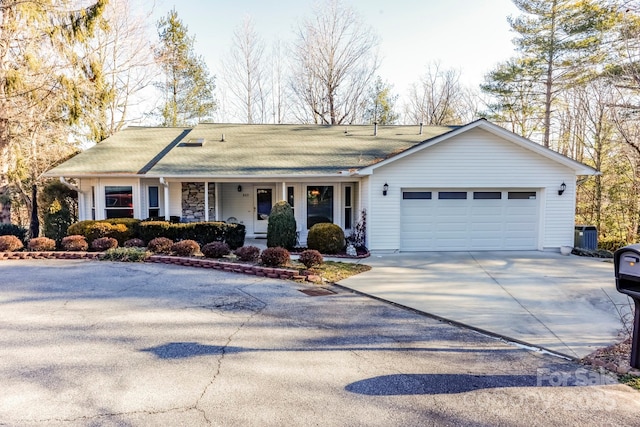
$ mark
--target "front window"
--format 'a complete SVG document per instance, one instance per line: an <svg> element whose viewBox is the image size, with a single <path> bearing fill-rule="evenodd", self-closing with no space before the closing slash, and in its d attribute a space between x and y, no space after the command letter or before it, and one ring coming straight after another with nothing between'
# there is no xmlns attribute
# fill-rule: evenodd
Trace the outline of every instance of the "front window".
<svg viewBox="0 0 640 427"><path fill-rule="evenodd" d="M107 186L105 189L105 213L107 219L114 218L133 218L132 187L130 186Z"/></svg>
<svg viewBox="0 0 640 427"><path fill-rule="evenodd" d="M159 217L159 189L156 185L148 187L149 202L149 206L148 217L152 218L155 217Z"/></svg>
<svg viewBox="0 0 640 427"><path fill-rule="evenodd" d="M347 185L344 189L344 230L348 230L352 228L352 218L353 214L352 203L352 187Z"/></svg>
<svg viewBox="0 0 640 427"><path fill-rule="evenodd" d="M309 229L314 225L318 223L333 223L333 186L307 186L307 228Z"/></svg>

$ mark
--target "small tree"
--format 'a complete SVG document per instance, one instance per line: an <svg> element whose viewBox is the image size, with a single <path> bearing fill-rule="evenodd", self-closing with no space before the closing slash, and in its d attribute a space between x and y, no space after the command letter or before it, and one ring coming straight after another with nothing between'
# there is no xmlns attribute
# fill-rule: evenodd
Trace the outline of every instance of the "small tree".
<svg viewBox="0 0 640 427"><path fill-rule="evenodd" d="M292 249L296 244L297 239L296 230L296 222L293 210L287 201L280 201L274 205L268 219L267 242L267 247L282 247L288 249Z"/></svg>

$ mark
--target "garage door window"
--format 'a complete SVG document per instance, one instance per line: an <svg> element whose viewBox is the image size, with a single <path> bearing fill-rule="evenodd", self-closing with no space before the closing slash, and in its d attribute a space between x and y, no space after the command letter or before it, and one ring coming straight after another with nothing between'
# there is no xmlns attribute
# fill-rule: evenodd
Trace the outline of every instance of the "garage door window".
<svg viewBox="0 0 640 427"><path fill-rule="evenodd" d="M502 198L502 193L500 192L474 192L473 197L476 200L498 200Z"/></svg>
<svg viewBox="0 0 640 427"><path fill-rule="evenodd" d="M508 199L515 200L535 200L536 198L536 192L509 192L508 195Z"/></svg>
<svg viewBox="0 0 640 427"><path fill-rule="evenodd" d="M430 192L409 192L405 191L404 193L403 191L403 199L408 200L417 200L424 199L428 200L432 199L432 193Z"/></svg>
<svg viewBox="0 0 640 427"><path fill-rule="evenodd" d="M441 200L460 200L467 199L467 192L439 192L437 197Z"/></svg>

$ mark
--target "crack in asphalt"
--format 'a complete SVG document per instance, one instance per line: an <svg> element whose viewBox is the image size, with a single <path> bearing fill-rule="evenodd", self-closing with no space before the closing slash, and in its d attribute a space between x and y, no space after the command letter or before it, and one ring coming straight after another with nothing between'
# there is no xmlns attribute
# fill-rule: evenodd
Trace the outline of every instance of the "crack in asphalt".
<svg viewBox="0 0 640 427"><path fill-rule="evenodd" d="M52 422L71 423L82 421L97 420L106 418L130 416L135 415L157 415L173 413L173 412L180 413L184 413L198 409L190 407L179 407L162 410L153 411L149 410L132 411L122 412L107 412L89 416L82 416L71 418L57 418L35 419L22 419L17 421L32 423L48 423ZM4 424L0 421L0 426L8 426L11 424Z"/></svg>
<svg viewBox="0 0 640 427"><path fill-rule="evenodd" d="M200 407L202 400L210 388L214 383L220 374L223 362L226 355L226 351L233 339L247 324L251 322L253 318L259 315L267 306L266 302L265 302L246 291L244 286L238 290L249 297L258 301L262 306L251 313L228 337L224 345L222 346L220 355L217 359L215 371L211 380L205 387L192 408L200 412L207 423L211 426L212 422L207 415L206 410Z"/></svg>

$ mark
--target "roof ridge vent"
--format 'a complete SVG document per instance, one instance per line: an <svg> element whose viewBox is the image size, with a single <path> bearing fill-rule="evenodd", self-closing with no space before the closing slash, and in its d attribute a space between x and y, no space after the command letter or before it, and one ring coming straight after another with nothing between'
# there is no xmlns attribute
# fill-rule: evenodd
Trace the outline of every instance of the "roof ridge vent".
<svg viewBox="0 0 640 427"><path fill-rule="evenodd" d="M199 147L204 146L206 142L206 138L191 138L181 144L184 146L193 147Z"/></svg>

